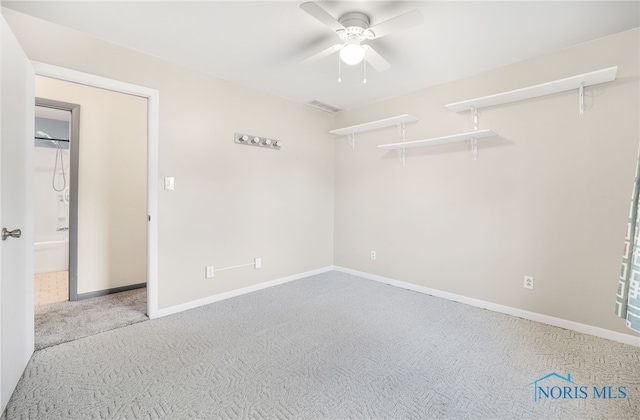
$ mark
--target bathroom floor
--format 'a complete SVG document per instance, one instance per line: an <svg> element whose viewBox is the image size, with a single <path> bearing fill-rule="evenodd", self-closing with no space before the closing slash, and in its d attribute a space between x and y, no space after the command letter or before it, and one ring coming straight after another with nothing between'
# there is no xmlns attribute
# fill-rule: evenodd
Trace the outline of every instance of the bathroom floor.
<svg viewBox="0 0 640 420"><path fill-rule="evenodd" d="M60 302L68 301L69 297L69 288L68 271L62 271L58 272L35 274L35 286L34 288L35 294L34 298L35 302L35 306L40 306Z"/></svg>

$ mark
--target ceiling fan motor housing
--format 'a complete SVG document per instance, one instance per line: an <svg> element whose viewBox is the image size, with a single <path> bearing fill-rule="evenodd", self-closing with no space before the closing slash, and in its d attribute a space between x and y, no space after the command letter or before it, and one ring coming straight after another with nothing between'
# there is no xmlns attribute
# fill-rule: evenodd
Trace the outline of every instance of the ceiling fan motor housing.
<svg viewBox="0 0 640 420"><path fill-rule="evenodd" d="M345 28L356 27L361 28L364 30L368 28L370 24L369 18L366 14L359 12L349 12L340 17L339 21Z"/></svg>
<svg viewBox="0 0 640 420"><path fill-rule="evenodd" d="M346 29L337 31L342 40L345 41L355 34L361 41L367 39L373 39L374 35L372 31L368 30L370 23L370 19L366 14L359 12L350 12L343 15L339 20L339 21Z"/></svg>

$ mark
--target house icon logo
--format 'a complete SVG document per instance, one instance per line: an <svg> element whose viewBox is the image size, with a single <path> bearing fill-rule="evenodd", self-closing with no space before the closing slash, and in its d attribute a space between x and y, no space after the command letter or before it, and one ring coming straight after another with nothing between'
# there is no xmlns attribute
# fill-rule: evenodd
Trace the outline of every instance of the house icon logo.
<svg viewBox="0 0 640 420"><path fill-rule="evenodd" d="M538 401L542 395L543 397L549 398L552 390L557 389L560 391L560 394L556 399L561 397L563 391L567 388L571 389L572 387L568 385L563 387L544 387L539 385L539 383L551 378L555 377L561 379L569 384L576 385L571 379L570 373L567 373L567 377L564 377L559 374L555 372L552 372L528 384L528 386L534 385L534 401Z"/></svg>
<svg viewBox="0 0 640 420"><path fill-rule="evenodd" d="M561 399L565 400L570 399L582 400L586 399L611 400L622 400L627 398L627 385L615 386L610 385L602 386L589 386L579 385L572 380L570 373L565 377L555 372L552 372L526 385L534 387L534 402L544 399L556 400Z"/></svg>

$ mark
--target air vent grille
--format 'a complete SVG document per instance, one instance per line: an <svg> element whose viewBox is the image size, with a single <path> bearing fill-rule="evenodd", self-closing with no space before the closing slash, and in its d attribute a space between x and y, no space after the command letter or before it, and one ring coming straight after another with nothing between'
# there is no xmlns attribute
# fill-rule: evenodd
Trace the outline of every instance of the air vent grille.
<svg viewBox="0 0 640 420"><path fill-rule="evenodd" d="M307 105L330 113L336 113L342 111L342 110L336 107L327 104L317 100L313 100L309 102L308 101Z"/></svg>

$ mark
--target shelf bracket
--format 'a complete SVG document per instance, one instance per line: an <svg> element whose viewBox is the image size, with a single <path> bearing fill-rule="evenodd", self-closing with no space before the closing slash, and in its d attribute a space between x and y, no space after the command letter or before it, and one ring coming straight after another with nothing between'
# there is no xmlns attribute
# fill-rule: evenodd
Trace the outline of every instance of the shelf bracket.
<svg viewBox="0 0 640 420"><path fill-rule="evenodd" d="M400 132L402 142L404 143L406 140L405 122L398 124L398 128ZM406 150L407 149L403 148L402 149L398 149L400 161L401 161L403 167L405 167L406 163Z"/></svg>
<svg viewBox="0 0 640 420"><path fill-rule="evenodd" d="M579 115L584 115L584 83L581 82L579 88Z"/></svg>
<svg viewBox="0 0 640 420"><path fill-rule="evenodd" d="M474 137L470 139L470 141L472 154L474 161L477 161L478 157L478 150L477 139L478 138ZM471 110L471 112L473 123L473 130L476 131L478 130L478 111L476 107L472 106L470 110Z"/></svg>
<svg viewBox="0 0 640 420"><path fill-rule="evenodd" d="M347 136L349 144L352 148L353 149L355 149L355 133L348 133Z"/></svg>
<svg viewBox="0 0 640 420"><path fill-rule="evenodd" d="M471 138L471 146L472 154L474 161L477 161L478 157L478 147L477 138L473 137L475 138Z"/></svg>
<svg viewBox="0 0 640 420"><path fill-rule="evenodd" d="M475 131L478 129L478 113L477 108L472 106L471 108L471 112L473 125L474 132Z"/></svg>

